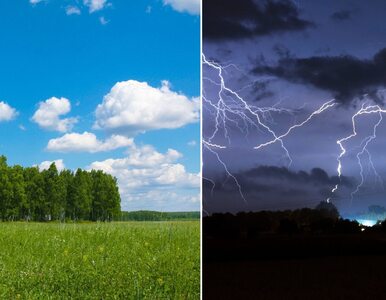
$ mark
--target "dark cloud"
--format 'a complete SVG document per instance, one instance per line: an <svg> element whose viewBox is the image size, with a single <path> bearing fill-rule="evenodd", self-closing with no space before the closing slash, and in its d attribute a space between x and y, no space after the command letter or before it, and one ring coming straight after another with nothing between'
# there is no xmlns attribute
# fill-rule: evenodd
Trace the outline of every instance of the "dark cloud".
<svg viewBox="0 0 386 300"><path fill-rule="evenodd" d="M347 185L351 184L349 179L345 177L340 180L337 176L330 177L323 169L319 168L313 168L309 173L304 171L300 171L296 172L292 171L285 167L269 166L262 166L245 171L238 175L241 179L247 183L251 181L259 180L264 179L264 181L274 179L274 180L285 181L288 183L301 183L307 185L312 185L316 186L321 185L330 185L332 186L340 182L342 184Z"/></svg>
<svg viewBox="0 0 386 300"><path fill-rule="evenodd" d="M330 52L331 50L331 48L327 46L323 47L321 47L315 50L315 54L325 54Z"/></svg>
<svg viewBox="0 0 386 300"><path fill-rule="evenodd" d="M260 80L252 83L249 90L249 94L248 98L252 101L260 101L267 98L274 96L274 95L273 91L269 89L269 87L270 83L274 80ZM240 81L243 79L242 77Z"/></svg>
<svg viewBox="0 0 386 300"><path fill-rule="evenodd" d="M310 172L300 171L296 172L284 167L268 166L260 166L239 173L235 175L242 189L243 194L248 202L247 206L249 210L295 208L313 206L331 195L332 188L338 183L340 184L340 189L352 189L355 180L344 176L340 179L336 176L329 176L322 168L314 168ZM204 206L206 210L210 212L221 211L235 211L243 209L240 195L238 190L231 180L224 175L217 179L214 187L209 181L204 181ZM335 193L335 197L339 196Z"/></svg>
<svg viewBox="0 0 386 300"><path fill-rule="evenodd" d="M382 103L383 99L377 94L378 87L386 86L386 47L370 58L362 60L352 56L347 55L341 56L317 56L306 58L281 58L276 66L269 66L260 64L252 71L256 74L270 74L294 83L309 84L321 89L333 92L337 100L344 104L349 104L356 98L366 94L378 103Z"/></svg>
<svg viewBox="0 0 386 300"><path fill-rule="evenodd" d="M273 48L273 50L279 58L283 59L287 58L291 58L292 56L290 50L285 46L281 44L276 44Z"/></svg>
<svg viewBox="0 0 386 300"><path fill-rule="evenodd" d="M225 58L229 57L232 53L233 51L229 49L219 48L221 49L217 49L216 51L219 56L223 58L225 57Z"/></svg>
<svg viewBox="0 0 386 300"><path fill-rule="evenodd" d="M352 15L352 12L348 10L343 10L335 12L329 17L333 20L336 21L343 21L351 19Z"/></svg>
<svg viewBox="0 0 386 300"><path fill-rule="evenodd" d="M261 0L257 1L253 0L242 0L238 1L232 0L208 0L203 2L203 35L205 39L216 40L235 40L259 36L288 31L300 31L314 25L311 21L304 20L299 17L299 11L290 0Z"/></svg>
<svg viewBox="0 0 386 300"><path fill-rule="evenodd" d="M267 85L268 81L265 82L257 83L253 86L252 92L253 92L250 98L254 101L260 101L267 98L275 96L274 95L274 93L270 90L267 89Z"/></svg>

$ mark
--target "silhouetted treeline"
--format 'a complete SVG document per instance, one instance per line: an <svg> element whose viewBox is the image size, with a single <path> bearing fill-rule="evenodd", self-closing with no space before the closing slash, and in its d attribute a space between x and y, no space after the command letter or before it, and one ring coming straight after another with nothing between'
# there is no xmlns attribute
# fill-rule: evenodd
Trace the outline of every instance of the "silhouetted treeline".
<svg viewBox="0 0 386 300"><path fill-rule="evenodd" d="M232 238L236 237L253 238L263 233L289 234L304 233L355 233L360 232L361 228L358 222L340 218L338 211L332 203L322 202L314 209L306 208L296 210L276 211L244 212L240 212L235 215L228 213L223 214L217 213L203 218L204 235L209 237L211 236L215 237ZM386 222L384 226L386 229Z"/></svg>
<svg viewBox="0 0 386 300"><path fill-rule="evenodd" d="M123 211L121 215L121 220L124 221L161 221L182 220L193 220L200 219L200 212L166 212L150 211L146 211L133 211L131 212Z"/></svg>
<svg viewBox="0 0 386 300"><path fill-rule="evenodd" d="M46 170L39 171L38 167L30 167L24 168L18 165L12 166L7 166L7 161L5 156L0 156L0 219L4 221L9 220L20 220L43 221L58 220L62 221L69 220L90 220L94 221L101 220L111 220L115 217L120 215L120 197L116 179L110 175L103 172L93 170L89 172L84 170L79 169L75 172L68 170L58 171L54 163Z"/></svg>

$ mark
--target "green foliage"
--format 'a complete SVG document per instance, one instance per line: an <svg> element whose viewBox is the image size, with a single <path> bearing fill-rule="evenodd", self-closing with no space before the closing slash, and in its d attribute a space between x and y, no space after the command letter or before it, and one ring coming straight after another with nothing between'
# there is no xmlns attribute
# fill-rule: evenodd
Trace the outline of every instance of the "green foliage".
<svg viewBox="0 0 386 300"><path fill-rule="evenodd" d="M117 185L116 179L112 177L108 177L101 171L96 171L91 171L92 183L92 190L93 204L91 214L91 220L98 220L100 219L105 220L111 220L121 214L119 202L118 204L115 199L119 199L119 191Z"/></svg>
<svg viewBox="0 0 386 300"><path fill-rule="evenodd" d="M200 219L200 212L164 212L152 211L148 211L142 210L144 211L133 211L131 212L123 211L120 216L118 220L125 221L160 221L181 220L193 220Z"/></svg>
<svg viewBox="0 0 386 300"><path fill-rule="evenodd" d="M116 179L111 176L100 171L94 171L89 172L79 169L74 173L69 170L64 170L59 173L54 163L48 169L41 172L37 167L25 168L17 165L11 167L7 165L6 157L0 155L0 220L6 221L25 220L43 221L56 220L63 221L67 219L76 220L85 220L102 221L111 220L120 215L120 197Z"/></svg>
<svg viewBox="0 0 386 300"><path fill-rule="evenodd" d="M0 223L0 299L199 299L200 285L200 225L198 221L188 222L127 222L74 224L62 223Z"/></svg>

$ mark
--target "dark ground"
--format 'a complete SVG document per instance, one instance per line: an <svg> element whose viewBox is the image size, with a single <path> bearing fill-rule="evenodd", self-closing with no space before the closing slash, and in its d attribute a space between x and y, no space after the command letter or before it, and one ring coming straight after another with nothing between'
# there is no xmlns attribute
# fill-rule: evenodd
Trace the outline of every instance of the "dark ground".
<svg viewBox="0 0 386 300"><path fill-rule="evenodd" d="M386 233L364 233L337 235L308 235L304 234L292 235L263 235L254 239L226 239L205 237L203 248L203 299L346 299L386 299Z"/></svg>

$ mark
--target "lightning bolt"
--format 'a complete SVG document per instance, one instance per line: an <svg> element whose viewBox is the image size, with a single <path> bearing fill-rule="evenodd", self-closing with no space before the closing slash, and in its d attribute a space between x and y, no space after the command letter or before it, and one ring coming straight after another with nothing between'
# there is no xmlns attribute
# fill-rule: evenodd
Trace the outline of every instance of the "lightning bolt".
<svg viewBox="0 0 386 300"><path fill-rule="evenodd" d="M269 107L260 107L247 103L239 93L242 89L235 91L226 85L224 74L227 74L227 69L231 67L238 68L232 64L223 66L216 62L208 60L204 54L202 56L202 64L217 74L215 80L205 76L204 75L203 80L208 82L218 88L216 99L209 99L204 89L203 92L203 107L207 110L214 120L214 130L207 136L203 137L203 144L204 148L214 155L218 161L223 167L228 177L232 178L238 188L241 198L246 202L241 186L235 175L230 172L228 167L224 160L223 161L217 151L231 147L231 140L228 129L229 124L235 125L247 138L251 129L255 129L263 134L267 134L271 137L268 141L253 147L257 150L278 142L288 161L288 168L292 163L292 159L289 152L284 143L283 139L290 135L293 130L304 126L316 116L331 108L337 104L333 99L328 101L316 110L311 113L305 120L290 127L282 134L278 134L269 126L273 121L272 113L283 113L293 115L294 111L290 109L278 107L279 103ZM228 145L219 144L213 141L222 133Z"/></svg>
<svg viewBox="0 0 386 300"><path fill-rule="evenodd" d="M357 160L360 170L360 177L361 179L359 183L351 194L351 202L354 196L364 184L363 168L361 156L365 153L368 155L370 165L376 177L383 184L382 180L379 175L376 171L372 160L371 155L367 148L370 143L371 142L376 139L377 135L376 135L378 126L379 126L383 119L382 113L386 113L386 110L382 109L379 105L368 105L362 104L362 107L353 115L351 119L352 125L352 130L351 134L336 141L341 151L337 159L338 164L337 169L337 173L340 180L342 175L342 159L347 152L347 150L344 145L344 144L358 135L357 129L357 125L356 121L360 116L364 116L374 114L378 114L379 118L375 125L374 124L372 135L365 138L362 142L360 146L361 150L356 154ZM330 192L334 193L339 189L339 183L334 186L334 187ZM326 200L329 201L330 197Z"/></svg>
<svg viewBox="0 0 386 300"><path fill-rule="evenodd" d="M250 87L258 81L254 81L238 90L234 90L226 84L225 76L230 68L234 68L240 72L242 72L233 64L222 65L216 62L208 60L204 53L202 56L202 64L215 74L214 79L204 76L203 80L217 87L216 96L211 98L207 94L204 88L203 93L203 108L211 115L214 122L213 130L208 135L203 137L203 147L215 156L217 160L223 167L228 178L232 178L236 185L242 199L246 202L241 186L235 175L231 173L227 164L220 156L219 151L224 151L232 147L232 142L229 128L232 125L245 135L247 139L252 129L255 130L268 137L268 141L263 142L254 146L253 149L259 150L277 143L279 144L288 162L288 168L292 163L292 159L289 151L285 145L284 141L294 130L306 126L313 118L338 105L335 99L331 99L312 112L302 121L289 126L283 133L278 133L271 127L274 122L274 114L285 114L294 116L296 111L286 108L279 107L280 101L273 106L265 107L259 107L248 103L239 93L245 89ZM378 115L377 121L373 127L372 134L363 139L356 154L356 159L360 170L359 174L360 180L358 184L351 193L351 200L354 198L355 194L359 192L365 181L363 165L363 159L366 154L368 160L369 168L375 176L376 182L380 182L383 188L383 181L377 172L370 153L368 147L377 137L377 130L383 119L383 115L386 111L378 105L373 105L368 103L362 104L361 108L352 115L351 122L352 129L350 134L335 141L339 147L340 151L337 157L337 165L336 172L340 181L331 189L331 197L336 194L342 181L343 167L343 160L348 151L346 144L351 140L358 136L357 127L357 121L360 117L364 117L375 114ZM225 143L221 144L214 142L221 136ZM213 184L212 194L216 183L212 180L207 179ZM331 198L325 200L329 202Z"/></svg>
<svg viewBox="0 0 386 300"><path fill-rule="evenodd" d="M210 148L210 145L208 144L204 141L203 143L204 145L207 149L208 150L217 157L217 159L223 167L228 177L231 177L234 181L237 186L239 193L241 196L244 202L247 204L247 202L242 191L241 185L239 183L236 177L229 171L227 166L225 162L222 160L217 152ZM213 185L212 191L212 193L215 186L216 185Z"/></svg>
<svg viewBox="0 0 386 300"><path fill-rule="evenodd" d="M267 146L272 144L288 136L292 130L303 126L307 123L315 116L336 105L336 103L334 103L334 99L323 104L320 108L313 112L302 122L298 124L296 124L292 126L283 134L267 142L254 147L254 149L260 149Z"/></svg>

